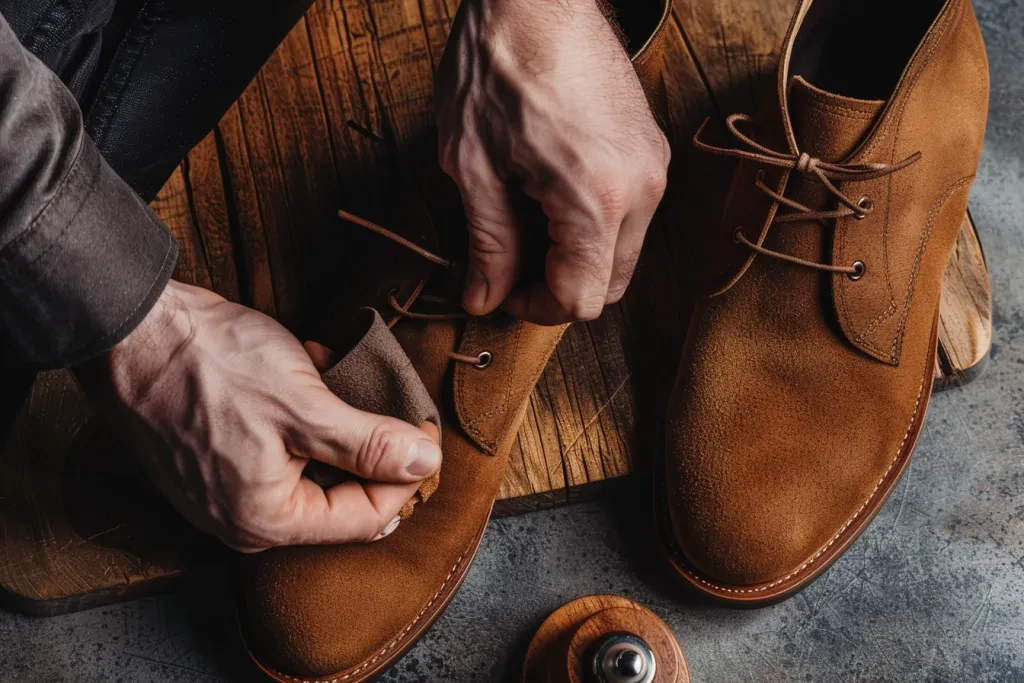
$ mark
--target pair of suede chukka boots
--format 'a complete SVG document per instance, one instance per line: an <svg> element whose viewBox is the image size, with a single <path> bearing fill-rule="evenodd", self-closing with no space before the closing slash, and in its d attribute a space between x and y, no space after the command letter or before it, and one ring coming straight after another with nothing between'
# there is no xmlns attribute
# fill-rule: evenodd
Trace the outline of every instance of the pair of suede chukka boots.
<svg viewBox="0 0 1024 683"><path fill-rule="evenodd" d="M691 321L655 471L655 523L671 565L685 585L706 596L737 605L763 604L786 598L820 575L859 535L885 500L904 468L921 428L932 385L942 277L963 218L984 135L989 81L984 46L969 0L932 0L896 4L873 0L802 0L785 39L776 87L756 117L732 115L725 124L735 143L717 147L702 128L693 141L701 150L739 158L721 225L722 268L718 291L697 305ZM351 357L393 366L394 405L410 406L410 422L432 418L415 407L434 402L445 457L439 481L427 482L395 533L367 545L280 548L242 559L239 612L243 635L256 664L277 681L358 682L376 680L440 615L462 580L481 540L529 394L564 331L503 318L416 313L417 306L436 302L427 284L451 263L419 244L388 233L411 248L414 265L380 289L378 309L393 311L386 324L374 315ZM659 64L668 2L624 4L622 26L638 75L656 111L665 104ZM407 388L403 373L417 376L428 399Z"/></svg>

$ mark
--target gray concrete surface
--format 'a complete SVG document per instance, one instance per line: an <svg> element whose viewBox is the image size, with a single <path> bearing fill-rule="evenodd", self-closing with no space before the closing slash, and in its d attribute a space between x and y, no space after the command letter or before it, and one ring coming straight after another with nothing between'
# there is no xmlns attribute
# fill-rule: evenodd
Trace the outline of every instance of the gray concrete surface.
<svg viewBox="0 0 1024 683"><path fill-rule="evenodd" d="M971 201L987 249L995 295L996 343L989 372L974 384L935 397L910 469L870 529L825 576L796 598L764 610L739 612L686 605L663 578L641 543L647 499L626 490L609 501L493 522L464 587L430 633L387 676L385 681L514 681L528 638L547 613L576 596L606 591L642 601L670 623L683 644L696 683L746 681L932 681L1006 683L1024 680L1024 155L1024 4L1016 0L979 0L975 3L988 43L993 79L991 120L982 167ZM166 595L53 619L33 619L0 611L0 682L206 682L258 680L239 652L223 583L208 581Z"/></svg>

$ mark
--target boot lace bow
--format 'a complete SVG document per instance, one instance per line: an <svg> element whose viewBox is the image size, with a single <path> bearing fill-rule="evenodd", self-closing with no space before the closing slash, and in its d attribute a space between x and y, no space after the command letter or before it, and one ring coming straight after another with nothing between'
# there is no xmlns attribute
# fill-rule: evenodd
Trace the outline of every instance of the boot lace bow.
<svg viewBox="0 0 1024 683"><path fill-rule="evenodd" d="M840 190L836 183L871 180L890 175L908 167L920 160L920 151L895 164L871 163L829 163L803 152L787 153L779 152L759 143L740 130L737 123L751 123L751 116L736 113L727 117L725 123L730 134L746 148L727 148L705 142L701 137L711 118L706 119L693 136L693 143L696 148L712 154L736 158L800 173L818 181L838 202L837 208L830 210L816 210L789 198L774 190L765 183L763 169L758 171L754 186L791 211L774 215L771 225L804 221L817 221L826 226L828 221L852 216L862 220L874 211L874 203L867 194L855 200ZM742 227L737 227L733 239L758 254L827 272L844 274L855 280L863 276L867 266L859 260L848 266L812 261L763 247L767 230L755 244L744 235Z"/></svg>

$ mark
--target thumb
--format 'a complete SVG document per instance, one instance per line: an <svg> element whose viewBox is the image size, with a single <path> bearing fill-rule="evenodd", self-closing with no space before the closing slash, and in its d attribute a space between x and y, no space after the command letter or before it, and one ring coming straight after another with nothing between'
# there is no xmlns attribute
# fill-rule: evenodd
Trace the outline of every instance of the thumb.
<svg viewBox="0 0 1024 683"><path fill-rule="evenodd" d="M432 424L426 423L427 429L421 429L399 419L365 412L349 406L325 388L316 407L306 412L307 429L299 441L303 455L369 480L390 483L412 483L420 481L436 472L441 466L441 450L438 444L438 432Z"/></svg>
<svg viewBox="0 0 1024 683"><path fill-rule="evenodd" d="M463 305L471 315L485 315L495 310L510 293L519 276L521 252L520 243L520 227L514 211L508 187L488 169L483 177L475 177L471 183L458 182L466 214L469 239L469 260Z"/></svg>

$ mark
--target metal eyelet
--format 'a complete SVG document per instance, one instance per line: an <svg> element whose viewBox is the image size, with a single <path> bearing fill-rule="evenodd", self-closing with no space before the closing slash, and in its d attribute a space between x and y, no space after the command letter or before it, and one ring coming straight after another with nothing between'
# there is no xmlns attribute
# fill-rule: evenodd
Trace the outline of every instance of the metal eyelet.
<svg viewBox="0 0 1024 683"><path fill-rule="evenodd" d="M862 220L868 216L873 210L873 201L868 195L864 195L856 202L861 211L855 214L856 220Z"/></svg>
<svg viewBox="0 0 1024 683"><path fill-rule="evenodd" d="M487 368L490 364L493 358L492 352L487 351L483 351L478 354L478 362L473 366L478 369L483 369Z"/></svg>
<svg viewBox="0 0 1024 683"><path fill-rule="evenodd" d="M858 281L863 277L866 271L866 266L863 261L857 260L851 266L856 270L852 273L848 273L847 276L851 281Z"/></svg>

